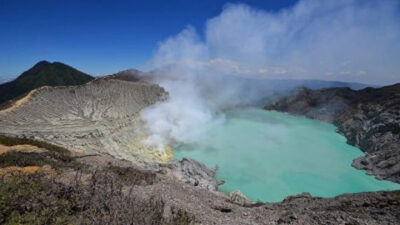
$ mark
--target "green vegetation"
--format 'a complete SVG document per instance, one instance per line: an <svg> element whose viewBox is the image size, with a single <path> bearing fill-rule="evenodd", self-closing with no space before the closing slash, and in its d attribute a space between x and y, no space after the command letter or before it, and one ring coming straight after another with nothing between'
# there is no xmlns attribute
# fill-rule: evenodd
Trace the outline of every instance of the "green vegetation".
<svg viewBox="0 0 400 225"><path fill-rule="evenodd" d="M162 224L162 219L163 201L154 199L147 202L141 202L132 195L127 194L123 192L120 184L114 177L104 173L96 173L86 185L80 183L78 179L68 184L63 183L46 177L39 174L29 175L17 175L10 178L3 178L0 184L0 224L97 224L152 224L143 222L158 221L153 224Z"/></svg>
<svg viewBox="0 0 400 225"><path fill-rule="evenodd" d="M36 140L24 138L19 138L3 136L0 135L0 144L8 146L19 145L31 145L36 146L40 148L46 149L47 151L39 154L34 152L19 152L13 151L4 153L0 155L0 168L12 166L26 167L27 166L39 166L50 165L53 169L59 170L65 168L73 168L77 169L83 167L83 165L75 160L71 155L71 152L64 148L44 142Z"/></svg>
<svg viewBox="0 0 400 225"><path fill-rule="evenodd" d="M7 178L3 177L0 183L0 224L14 225L19 224L30 224L34 225L45 224L68 224L68 218L73 213L72 211L74 204L71 204L73 200L74 196L60 193L61 189L56 188L61 188L49 181L42 180L40 175L36 174L31 176L17 175ZM56 195L61 194L60 197Z"/></svg>
<svg viewBox="0 0 400 225"><path fill-rule="evenodd" d="M79 71L67 65L57 62L52 63L45 61L41 61L27 71L21 74L16 80L0 85L0 104L4 103L9 100L13 99L22 95L36 88L44 86L58 86L77 85L84 84L94 79L94 78L89 75Z"/></svg>
<svg viewBox="0 0 400 225"><path fill-rule="evenodd" d="M31 145L36 146L40 148L44 148L52 152L55 152L63 155L67 155L67 156L71 155L70 151L65 148L45 142L37 140L26 138L9 137L9 136L0 135L0 144L7 146L20 145Z"/></svg>
<svg viewBox="0 0 400 225"><path fill-rule="evenodd" d="M164 202L160 198L153 196L145 197L137 193L137 185L151 185L157 182L155 173L141 170L130 167L120 167L112 165L105 165L101 168L87 168L65 149L57 146L35 140L15 138L0 136L0 144L9 146L23 144L28 144L48 149L46 152L35 151L27 152L12 151L0 154L0 169L12 166L24 167L29 166L42 166L47 165L56 170L58 174L48 173L44 170L29 174L21 172L3 173L0 177L0 224L11 225L37 225L54 224L59 225L86 224L90 225L104 224L117 225L121 224L166 225L186 225L193 224L194 218L184 211L172 208L172 217L167 221L162 217L164 210Z"/></svg>
<svg viewBox="0 0 400 225"><path fill-rule="evenodd" d="M33 175L15 175L10 178L4 177L0 180L0 224L14 225L19 224L33 224L35 225L48 224L137 224L184 225L193 224L194 218L181 210L173 210L174 214L171 221L165 221L162 216L164 208L164 202L160 199L153 197L147 200L140 198L133 194L135 190L135 186L130 186L129 189L124 190L122 183L116 177L109 173L103 172L96 172L87 183L81 183L77 175L75 181L67 182L62 182L49 178L38 173Z"/></svg>
<svg viewBox="0 0 400 225"><path fill-rule="evenodd" d="M58 159L54 158L54 154L48 153L49 152L41 153L31 153L17 152L11 151L13 152L8 152L0 155L0 168L8 167L13 166L23 167L32 166L40 166L49 165L53 168L58 170L66 168L78 168L82 165L69 157L59 157Z"/></svg>

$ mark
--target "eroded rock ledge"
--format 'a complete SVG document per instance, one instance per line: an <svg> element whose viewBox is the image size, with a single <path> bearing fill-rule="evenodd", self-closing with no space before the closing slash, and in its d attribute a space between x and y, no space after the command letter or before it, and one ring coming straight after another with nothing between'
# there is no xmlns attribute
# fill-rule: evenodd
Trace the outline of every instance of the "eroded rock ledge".
<svg viewBox="0 0 400 225"><path fill-rule="evenodd" d="M379 179L385 179L400 183L400 84L393 85L380 88L368 88L357 91L346 88L332 88L317 90L301 89L296 94L288 96L267 104L264 108L268 110L275 110L308 117L333 123L337 126L340 133L344 134L347 139L348 143L357 147L364 151L365 155L353 161L353 166L360 169L365 169L370 174L375 176Z"/></svg>
<svg viewBox="0 0 400 225"><path fill-rule="evenodd" d="M148 162L170 160L172 155L160 155L145 148L141 143L147 137L143 132L142 123L138 115L142 109L166 98L168 94L159 85L139 82L131 82L112 79L98 79L84 85L63 87L43 87L32 91L24 98L19 100L11 107L0 111L0 134L17 137L28 137L65 147L73 151L82 152L86 154L99 153L109 154L116 158L127 159L144 165Z"/></svg>

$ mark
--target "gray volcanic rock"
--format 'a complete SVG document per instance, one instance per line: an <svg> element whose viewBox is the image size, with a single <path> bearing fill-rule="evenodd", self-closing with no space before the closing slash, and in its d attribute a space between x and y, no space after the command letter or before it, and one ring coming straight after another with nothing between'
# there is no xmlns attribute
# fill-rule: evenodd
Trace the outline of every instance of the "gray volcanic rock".
<svg viewBox="0 0 400 225"><path fill-rule="evenodd" d="M203 164L192 159L187 158L183 158L179 163L177 174L180 174L177 176L182 176L183 180L184 180L194 186L198 186L207 190L214 191L218 190L219 185L224 183L215 179L217 168L213 169L209 169Z"/></svg>
<svg viewBox="0 0 400 225"><path fill-rule="evenodd" d="M227 195L221 192L206 190L199 185L195 186L184 179L181 181L161 170L160 172L155 172L157 178L152 185L136 186L132 191L134 195L146 198L160 197L165 204L163 217L170 218L175 214L172 209L182 210L195 219L195 224L210 225L220 224L233 225L266 225L289 224L301 225L340 224L377 225L398 225L400 220L400 191L384 192L372 192L342 195L332 198L313 197L307 193L288 197L280 203L253 203L236 191ZM197 174L201 177L206 178L214 173L197 162L187 159L182 161L183 167L176 167L181 169L188 168L189 174ZM120 165L119 160L110 159L113 165ZM90 157L81 159L86 162Z"/></svg>
<svg viewBox="0 0 400 225"><path fill-rule="evenodd" d="M271 211L275 210L279 210L279 218L276 224L375 224L384 225L382 224L392 225L399 224L400 220L400 212L397 210L400 205L399 196L399 192L375 192L373 193L345 194L332 198L320 198L312 197L308 194L304 194L289 197L282 202L271 206L267 206Z"/></svg>
<svg viewBox="0 0 400 225"><path fill-rule="evenodd" d="M51 208L55 204L46 202L50 199L54 201L66 197L84 199L84 207L78 207L76 200L62 201L62 204L76 208L65 215L72 218L71 224L111 224L128 224L134 220L136 224L169 224L234 225L272 225L283 224L306 225L335 224L380 225L398 225L400 220L400 191L386 192L374 192L342 195L332 198L324 198L314 197L306 193L294 196L290 196L278 203L253 203L249 201L239 192L233 192L229 196L221 192L207 190L186 182L182 182L164 171L144 170L131 162L102 154L94 156L81 155L77 154L73 156L62 150L55 151L53 147L39 152L35 146L29 145L25 148L32 148L28 156L26 151L22 152L12 152L27 160L30 155L29 164L41 167L44 159L51 164L42 166L43 173L31 176L46 180L51 184L57 185L49 188L38 188L28 192L33 194L23 198L26 202L3 202L6 206L14 208L13 213L18 214L29 212L29 216L42 215L40 210L31 210L30 206ZM213 172L200 172L196 169L203 170L203 166L194 165L191 170L194 174L207 175ZM20 191L14 184L7 189L13 193L22 192L31 186L23 185ZM17 165L22 162L2 160L0 162L0 170L11 164ZM191 160L184 160L185 168L192 168L190 164L197 163ZM155 204L148 210L142 207L156 200ZM84 222L78 215L90 215ZM156 209L159 213L155 222L153 216ZM1 179L1 185L12 179ZM125 217L129 215L129 220L117 220ZM43 217L54 215L44 213ZM6 154L0 154L0 157L7 157ZM160 223L160 221L171 221L168 223ZM86 208L95 209L95 213ZM147 217L151 220L140 220ZM12 198L18 199L17 195Z"/></svg>
<svg viewBox="0 0 400 225"><path fill-rule="evenodd" d="M275 225L279 224L306 225L336 224L381 225L395 225L399 224L400 218L400 192L374 192L342 195L332 198L325 198L311 197L310 195L292 196L282 202L276 203L246 203L246 201L235 202L228 196L223 195L219 192L212 192L186 184L181 183L171 179L168 180L164 179L160 182L148 187L140 187L139 192L143 192L149 195L162 196L168 208L184 209L189 215L195 216L196 224L211 225Z"/></svg>
<svg viewBox="0 0 400 225"><path fill-rule="evenodd" d="M130 81L135 82L143 80L143 77L147 75L147 74L141 71L134 69L127 69L129 70L124 70L114 74L105 76L104 75L103 79L114 79L119 80Z"/></svg>
<svg viewBox="0 0 400 225"><path fill-rule="evenodd" d="M356 168L365 169L371 174L375 176L379 179L386 179L400 183L400 84L379 88L368 88L357 91L346 88L334 88L318 90L301 89L294 95L285 97L280 99L275 102L267 104L264 108L268 110L274 110L286 112L293 114L306 116L310 118L332 122L338 127L338 131L346 136L348 143L357 147L367 154L352 163Z"/></svg>
<svg viewBox="0 0 400 225"><path fill-rule="evenodd" d="M104 76L100 79L112 79L128 81L135 82L145 82L152 83L152 82L155 78L157 75L157 74L146 72L134 69L127 69L129 70L124 70L114 74Z"/></svg>
<svg viewBox="0 0 400 225"><path fill-rule="evenodd" d="M109 154L117 158L121 158L139 162L139 163L161 159L159 155L146 149L141 143L146 136L141 128L142 123L138 115L142 109L166 98L167 94L159 85L137 82L132 82L110 79L98 79L84 85L63 87L44 87L34 90L25 97L17 101L10 108L0 111L0 133L4 135L22 137L29 137L69 148L74 151L90 154L95 153L104 153Z"/></svg>

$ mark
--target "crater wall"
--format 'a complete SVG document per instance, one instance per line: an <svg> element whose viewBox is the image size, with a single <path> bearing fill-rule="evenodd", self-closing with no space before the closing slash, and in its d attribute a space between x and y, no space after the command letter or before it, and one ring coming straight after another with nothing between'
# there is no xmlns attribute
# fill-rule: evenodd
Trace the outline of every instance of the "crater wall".
<svg viewBox="0 0 400 225"><path fill-rule="evenodd" d="M84 85L63 87L44 87L34 90L8 108L0 111L0 133L4 135L37 139L69 148L74 151L83 152L88 154L103 153L109 154L117 158L126 159L140 163L145 163L151 161L164 161L169 159L169 155L159 155L151 151L141 144L145 136L139 114L142 109L166 98L168 94L159 85L139 82L132 82L110 79L98 79Z"/></svg>

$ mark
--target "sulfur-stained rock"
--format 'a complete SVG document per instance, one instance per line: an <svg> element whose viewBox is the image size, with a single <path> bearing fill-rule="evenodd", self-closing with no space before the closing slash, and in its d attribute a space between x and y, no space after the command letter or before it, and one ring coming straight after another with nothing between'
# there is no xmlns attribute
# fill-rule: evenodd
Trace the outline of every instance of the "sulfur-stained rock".
<svg viewBox="0 0 400 225"><path fill-rule="evenodd" d="M44 87L34 90L25 97L16 102L9 108L0 111L0 134L11 136L33 138L66 147L71 150L88 154L99 153L106 153L118 158L128 159L143 164L147 162L170 160L165 156L157 156L150 151L142 144L146 136L143 132L142 125L139 114L142 109L166 98L167 94L164 89L154 84L138 82L131 82L112 79L98 79L84 85L63 87Z"/></svg>

